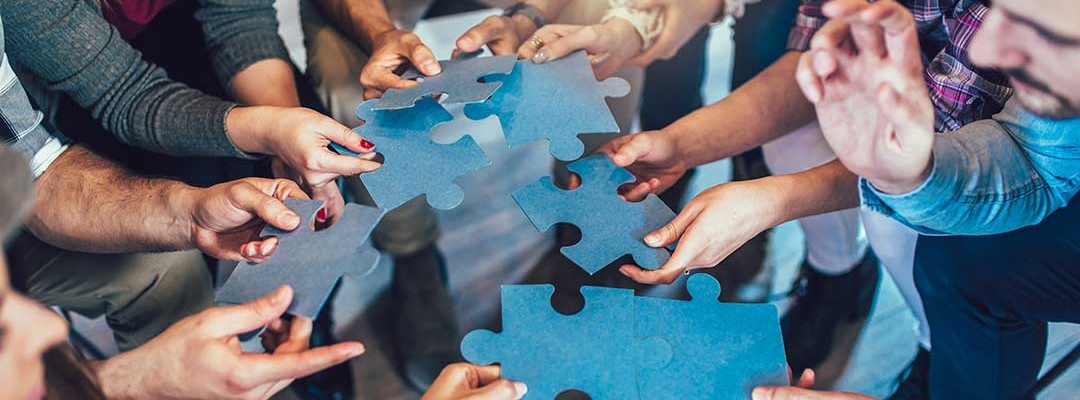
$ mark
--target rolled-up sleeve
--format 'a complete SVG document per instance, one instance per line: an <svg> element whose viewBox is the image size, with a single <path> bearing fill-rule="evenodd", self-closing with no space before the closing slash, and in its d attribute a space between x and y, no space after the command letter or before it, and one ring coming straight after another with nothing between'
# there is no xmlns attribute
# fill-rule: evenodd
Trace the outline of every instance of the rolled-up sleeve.
<svg viewBox="0 0 1080 400"><path fill-rule="evenodd" d="M795 51L805 51L809 49L811 40L816 33L829 19L822 12L822 6L828 0L803 0L796 17L795 24L790 31L787 43L788 50Z"/></svg>
<svg viewBox="0 0 1080 400"><path fill-rule="evenodd" d="M1036 224L1069 202L1080 187L1080 120L1052 121L1028 114L1013 100L993 119L970 124L957 131L937 136L933 147L933 169L927 180L918 188L908 193L897 195L882 193L865 180L859 184L864 207L887 215L924 234L933 235L980 235L1001 233Z"/></svg>
<svg viewBox="0 0 1080 400"><path fill-rule="evenodd" d="M274 0L201 0L202 7L194 15L202 25L207 46L217 78L227 89L236 74L258 61L269 59L289 60L287 49L278 33L277 13L273 6Z"/></svg>
<svg viewBox="0 0 1080 400"><path fill-rule="evenodd" d="M130 47L88 2L84 0L41 0L33 2L0 0L6 23L7 53L18 69L31 73L50 90L67 94L102 124L105 129L127 144L158 153L181 156L205 156L250 157L235 146L227 135L225 119L229 111L235 104L212 97L168 79L164 70L143 60L139 52Z"/></svg>

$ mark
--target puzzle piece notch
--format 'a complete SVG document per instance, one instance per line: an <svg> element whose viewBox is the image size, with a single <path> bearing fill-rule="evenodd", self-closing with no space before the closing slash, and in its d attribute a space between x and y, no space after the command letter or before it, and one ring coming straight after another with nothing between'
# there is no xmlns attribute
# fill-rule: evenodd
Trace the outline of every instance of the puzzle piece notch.
<svg viewBox="0 0 1080 400"><path fill-rule="evenodd" d="M580 176L582 184L575 190L564 190L555 186L550 177L545 177L514 192L511 196L538 230L545 231L557 223L567 223L577 226L582 234L581 240L574 245L562 248L561 252L591 275L625 254L630 254L638 265L647 269L656 269L665 264L671 255L667 248L653 248L645 245L643 239L645 235L662 227L674 219L675 215L659 198L650 194L642 202L629 203L618 196L617 191L620 185L633 181L633 176L626 170L615 165L605 155L595 155L571 163L568 168Z"/></svg>
<svg viewBox="0 0 1080 400"><path fill-rule="evenodd" d="M463 201L465 191L452 180L491 165L490 161L476 142L470 137L464 136L456 142L448 145L434 142L430 136L430 130L454 119L435 99L425 98L418 101L414 107L404 109L380 111L374 110L375 100L360 103L356 115L366 123L354 130L377 145L375 151L384 156L384 164L377 170L359 176L378 207L391 210L423 194L432 207L445 210L454 208ZM342 154L359 155L339 145L333 144L333 148Z"/></svg>
<svg viewBox="0 0 1080 400"><path fill-rule="evenodd" d="M388 110L398 110L413 107L416 101L427 96L442 93L446 95L444 101L454 104L476 103L486 101L502 84L498 82L480 82L481 78L497 74L508 74L515 68L516 56L508 55L505 56L463 58L441 61L442 73L432 76L424 76L419 85L405 89L388 89L372 108L377 111ZM403 75L404 79L420 78L421 74L414 71Z"/></svg>
<svg viewBox="0 0 1080 400"><path fill-rule="evenodd" d="M287 311L289 314L311 318L317 316L332 291L343 275L362 277L371 272L378 264L380 253L371 246L367 238L385 213L381 210L356 204L347 204L338 223L317 233L313 228L314 215L324 206L324 201L293 199L284 200L285 205L302 218L300 226L292 231L286 231L267 225L260 235L264 237L277 236L279 243L273 255L262 264L240 263L216 295L216 302L224 304L242 304L264 296L283 284L291 285L295 294Z"/></svg>
<svg viewBox="0 0 1080 400"><path fill-rule="evenodd" d="M788 386L786 358L775 305L766 304L736 304L719 302L720 286L710 275L698 273L689 277L686 284L692 300L687 301L642 297L635 298L637 334L641 337L661 338L671 345L675 358L663 369L642 371L639 386L642 398L655 399L747 399L754 387L765 385Z"/></svg>
<svg viewBox="0 0 1080 400"><path fill-rule="evenodd" d="M493 115L499 118L508 146L512 148L539 140L548 140L550 153L556 158L567 161L581 157L586 147L577 135L583 134L619 132L619 127L606 102L606 97L621 97L630 93L630 85L625 79L614 77L601 82L596 81L585 51L579 51L558 60L537 64L529 60L520 60L510 74L485 77L490 82L502 82L501 86L486 103L465 105L465 114L470 119L481 120Z"/></svg>
<svg viewBox="0 0 1080 400"><path fill-rule="evenodd" d="M586 305L578 314L562 315L550 308L550 298L555 289L550 285L502 286L502 305L503 329L501 333L481 330L471 332L463 339L461 349L466 360L479 364L501 363L503 377L523 382L530 387L526 399L554 399L558 394L568 390L580 390L596 400L638 398L636 380L640 369L661 368L671 360L670 346L662 340L655 338L640 340L634 336L633 290L593 287L583 287L581 291L586 299Z"/></svg>

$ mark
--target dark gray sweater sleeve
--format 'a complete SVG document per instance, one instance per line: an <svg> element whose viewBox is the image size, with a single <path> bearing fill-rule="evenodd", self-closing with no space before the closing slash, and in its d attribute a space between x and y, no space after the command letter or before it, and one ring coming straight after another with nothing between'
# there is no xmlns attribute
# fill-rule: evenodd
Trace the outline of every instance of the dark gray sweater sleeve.
<svg viewBox="0 0 1080 400"><path fill-rule="evenodd" d="M286 47L278 34L278 22L273 0L200 0L201 7L194 16L202 25L206 42L217 78L228 89L235 75L252 64L261 60L274 59L290 60Z"/></svg>
<svg viewBox="0 0 1080 400"><path fill-rule="evenodd" d="M11 62L34 75L50 89L65 93L86 109L110 132L123 142L147 150L176 156L212 156L249 157L232 143L226 132L225 117L234 104L205 94L168 79L164 70L143 60L140 53L128 45L114 28L105 21L95 7L85 0L39 0L31 2L16 0L0 0L0 9L4 12L6 49Z"/></svg>

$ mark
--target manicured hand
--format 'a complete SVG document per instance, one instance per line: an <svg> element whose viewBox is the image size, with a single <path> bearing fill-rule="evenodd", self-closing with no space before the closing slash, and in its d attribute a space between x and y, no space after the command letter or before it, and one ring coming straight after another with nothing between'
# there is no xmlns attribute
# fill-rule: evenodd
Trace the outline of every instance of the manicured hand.
<svg viewBox="0 0 1080 400"><path fill-rule="evenodd" d="M724 5L723 0L631 0L632 6L639 9L646 10L658 7L663 7L664 26L659 37L648 49L633 60L635 64L647 65L658 59L671 59L678 53L679 49L689 41L702 28L710 23Z"/></svg>
<svg viewBox="0 0 1080 400"><path fill-rule="evenodd" d="M795 386L769 387L756 387L752 393L752 400L876 400L871 397L859 394L847 392L835 392L815 391L811 390L815 383L815 375L812 369L807 369L803 373L799 380Z"/></svg>
<svg viewBox="0 0 1080 400"><path fill-rule="evenodd" d="M317 229L330 225L337 221L344 209L345 203L339 187L336 181L330 181L320 186L314 186L310 185L305 182L302 174L296 169L291 167L279 158L275 157L271 162L271 168L273 177L289 179L298 183L313 199L325 201L324 207L316 216L315 221L317 225Z"/></svg>
<svg viewBox="0 0 1080 400"><path fill-rule="evenodd" d="M640 201L650 193L661 193L672 185L685 174L688 168L671 135L662 131L651 131L619 137L601 146L598 151L608 155L614 164L625 168L635 176L636 181L621 188L620 193L623 198L632 201Z"/></svg>
<svg viewBox="0 0 1080 400"><path fill-rule="evenodd" d="M853 172L869 180L877 189L894 194L906 193L918 187L929 175L932 165L932 148L934 136L934 110L924 81L917 30L913 16L905 7L891 0L881 1L871 4L863 0L835 0L826 4L822 10L830 19L812 39L810 50L802 55L797 72L797 78L801 88L809 100L815 104L819 122L826 138L843 164Z"/></svg>
<svg viewBox="0 0 1080 400"><path fill-rule="evenodd" d="M507 17L500 15L494 15L486 18L479 24L466 31L456 42L455 58L460 52L469 53L479 51L486 45L493 54L498 56L516 54L519 48L537 29L535 23L529 18L522 16Z"/></svg>
<svg viewBox="0 0 1080 400"><path fill-rule="evenodd" d="M631 23L621 18L612 18L602 24L585 26L575 25L548 25L536 31L535 36L541 39L545 45L538 49L531 43L524 43L517 52L520 58L529 59L536 63L542 63L559 59L578 50L585 50L588 54L597 79L606 79L641 51L643 40Z"/></svg>
<svg viewBox="0 0 1080 400"><path fill-rule="evenodd" d="M420 84L416 81L402 78L399 74L408 65L415 66L418 71L427 76L432 76L441 73L441 67L431 50L412 32L404 30L389 30L375 37L374 42L374 49L368 62L361 72L360 83L364 89L364 99L380 98L385 91L392 88L401 89L413 87Z"/></svg>
<svg viewBox="0 0 1080 400"><path fill-rule="evenodd" d="M479 366L463 363L448 365L436 379L420 400L517 400L524 396L527 390L524 384L499 378L500 372L500 366Z"/></svg>
<svg viewBox="0 0 1080 400"><path fill-rule="evenodd" d="M312 349L308 348L312 327L310 319L295 318L288 325L288 334L276 335L277 343L272 353L243 353L237 335L255 330L268 325L275 326L291 302L294 293L289 287L283 286L264 297L242 305L209 309L180 321L143 346L108 360L97 371L108 398L238 400L267 399L289 385L293 380L335 365L362 354L364 349L360 343L348 342Z"/></svg>
<svg viewBox="0 0 1080 400"><path fill-rule="evenodd" d="M647 284L669 284L675 281L680 275L689 270L714 267L748 241L766 229L777 224L780 217L778 207L771 200L780 196L767 184L768 180L760 179L752 181L740 181L719 185L704 191L689 201L683 210L668 224L660 229L645 236L644 242L651 247L660 248L678 242L674 252L666 264L655 270L647 270L634 265L625 265L620 268L620 272L637 282Z"/></svg>
<svg viewBox="0 0 1080 400"><path fill-rule="evenodd" d="M236 261L262 262L274 252L278 243L278 238L257 238L265 222L282 230L291 230L299 227L300 217L287 208L281 201L288 197L307 198L306 194L292 181L280 179L247 178L213 186L205 189L185 189L184 195L179 197L184 211L178 215L190 216L184 221L190 226L191 240L198 249L215 258Z"/></svg>

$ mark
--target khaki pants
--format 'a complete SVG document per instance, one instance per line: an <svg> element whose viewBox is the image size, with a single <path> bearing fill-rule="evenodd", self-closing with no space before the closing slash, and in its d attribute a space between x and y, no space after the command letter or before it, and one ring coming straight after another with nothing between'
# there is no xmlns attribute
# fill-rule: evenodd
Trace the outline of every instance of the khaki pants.
<svg viewBox="0 0 1080 400"><path fill-rule="evenodd" d="M50 306L57 306L91 318L105 316L120 350L130 350L148 341L182 318L199 312L212 305L214 296L212 280L202 255L196 251L164 253L114 254L96 254L68 251L49 245L28 234L23 234L14 240L8 251L13 284L34 299Z"/></svg>

